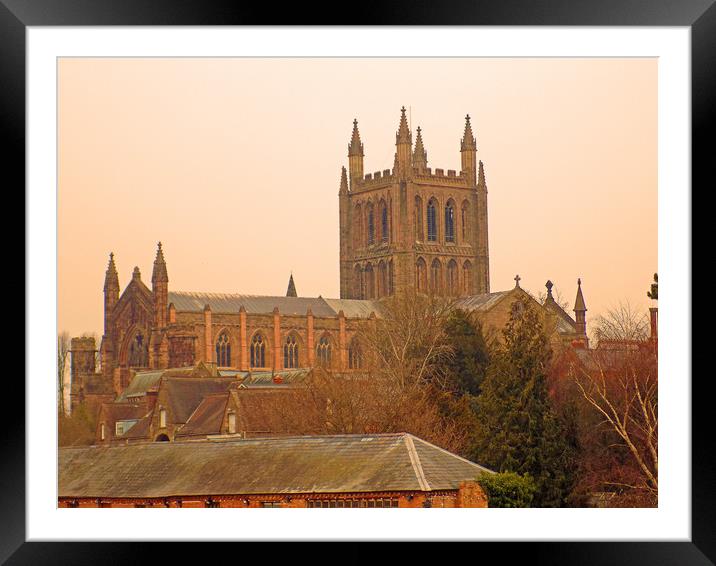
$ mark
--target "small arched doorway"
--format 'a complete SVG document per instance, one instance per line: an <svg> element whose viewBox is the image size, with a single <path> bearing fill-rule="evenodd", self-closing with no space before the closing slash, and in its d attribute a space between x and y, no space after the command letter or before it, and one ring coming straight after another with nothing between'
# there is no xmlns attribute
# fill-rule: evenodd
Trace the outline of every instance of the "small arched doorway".
<svg viewBox="0 0 716 566"><path fill-rule="evenodd" d="M165 434L161 434L156 437L155 442L168 442L170 441L169 437Z"/></svg>

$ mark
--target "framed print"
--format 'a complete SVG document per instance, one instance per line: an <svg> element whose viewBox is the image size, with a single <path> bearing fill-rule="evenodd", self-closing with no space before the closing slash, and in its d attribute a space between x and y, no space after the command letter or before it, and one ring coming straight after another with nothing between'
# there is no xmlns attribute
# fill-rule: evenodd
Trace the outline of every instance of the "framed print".
<svg viewBox="0 0 716 566"><path fill-rule="evenodd" d="M558 6L525 3L374 8L341 25L291 13L184 4L155 6L4 1L0 7L3 48L3 127L12 142L8 162L27 192L26 383L9 383L25 414L13 419L3 449L3 498L7 516L0 549L8 563L94 563L106 556L135 561L152 541L495 541L509 556L536 556L550 563L711 563L715 560L713 470L700 446L709 446L705 384L691 378L691 185L703 182L711 164L704 139L713 104L716 9L708 2Z"/></svg>

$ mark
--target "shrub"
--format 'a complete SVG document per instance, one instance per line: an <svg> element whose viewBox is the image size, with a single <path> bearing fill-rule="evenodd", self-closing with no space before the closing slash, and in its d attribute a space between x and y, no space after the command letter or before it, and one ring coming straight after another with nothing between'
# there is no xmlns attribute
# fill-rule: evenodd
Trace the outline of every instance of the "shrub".
<svg viewBox="0 0 716 566"><path fill-rule="evenodd" d="M513 472L505 472L503 473L489 474L487 473L481 474L477 480L479 484L485 492L488 498L488 506L495 508L523 508L530 507L537 489L534 480L528 475L522 476Z"/></svg>

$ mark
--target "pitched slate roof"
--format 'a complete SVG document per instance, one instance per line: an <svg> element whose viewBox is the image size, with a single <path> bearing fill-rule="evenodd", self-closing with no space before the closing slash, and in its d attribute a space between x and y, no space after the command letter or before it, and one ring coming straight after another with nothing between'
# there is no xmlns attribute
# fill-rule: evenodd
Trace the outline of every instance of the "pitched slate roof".
<svg viewBox="0 0 716 566"><path fill-rule="evenodd" d="M498 303L503 298L512 292L512 290L506 291L496 292L469 296L458 299L455 303L455 307L467 310L486 311L490 309Z"/></svg>
<svg viewBox="0 0 716 566"><path fill-rule="evenodd" d="M190 416L186 423L177 431L176 436L203 436L220 433L224 414L229 396L228 392L218 394L214 394L206 396Z"/></svg>
<svg viewBox="0 0 716 566"><path fill-rule="evenodd" d="M544 303L544 307L550 309L559 316L561 321L565 323L567 326L560 325L560 329L564 327L565 328L570 328L571 333L575 331L575 322L573 318L552 298L548 298Z"/></svg>
<svg viewBox="0 0 716 566"><path fill-rule="evenodd" d="M147 371L137 372L132 379L129 384L121 393L117 398L117 401L125 401L134 397L144 396L148 390L158 386L160 380L165 370L158 370L156 371Z"/></svg>
<svg viewBox="0 0 716 566"><path fill-rule="evenodd" d="M205 305L208 304L213 312L226 313L238 313L242 305L248 314L271 314L276 306L282 315L305 315L309 306L315 316L332 317L336 314L326 303L322 298L293 297L281 296L261 296L238 294L203 293L189 292L176 292L168 292L168 300L180 312L203 312Z"/></svg>
<svg viewBox="0 0 716 566"><path fill-rule="evenodd" d="M224 378L199 378L178 377L174 378L165 378L163 385L166 389L166 399L174 423L186 423L189 418L206 396L227 391L232 384L236 383L235 379L230 377Z"/></svg>
<svg viewBox="0 0 716 566"><path fill-rule="evenodd" d="M59 497L164 497L192 495L264 494L275 493L351 493L381 491L424 491L457 489L462 481L474 479L489 470L406 433L392 434L292 437L174 443L152 443L110 447L59 448Z"/></svg>
<svg viewBox="0 0 716 566"><path fill-rule="evenodd" d="M230 313L237 313L243 305L248 314L271 314L276 306L282 315L305 315L309 307L315 317L336 317L342 309L347 318L367 318L371 311L379 311L378 301L366 300L331 299L288 296L264 296L237 294L204 293L175 291L168 293L168 301L173 304L177 311L186 312L202 312L207 303L213 312Z"/></svg>
<svg viewBox="0 0 716 566"><path fill-rule="evenodd" d="M105 434L111 439L123 439L138 426L150 411L144 403L119 402L121 403L102 403L98 418L98 426L105 423ZM137 420L138 422L123 435L119 436L116 435L116 423L123 420Z"/></svg>
<svg viewBox="0 0 716 566"><path fill-rule="evenodd" d="M341 299L324 299L327 304L332 308L336 315L342 310L347 318L368 318L372 312L375 312L376 316L380 316L380 302L376 300Z"/></svg>

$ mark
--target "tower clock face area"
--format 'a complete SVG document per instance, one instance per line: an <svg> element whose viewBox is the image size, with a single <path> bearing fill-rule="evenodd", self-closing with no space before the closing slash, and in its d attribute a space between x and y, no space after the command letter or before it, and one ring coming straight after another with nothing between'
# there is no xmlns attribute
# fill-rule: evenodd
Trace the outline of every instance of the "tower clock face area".
<svg viewBox="0 0 716 566"><path fill-rule="evenodd" d="M412 288L422 293L453 297L466 296L489 292L489 259L487 239L487 192L483 164L477 160L477 147L469 116L466 116L461 146L461 171L428 167L428 153L421 128L416 129L415 144L403 107L396 135L396 150L392 168L365 174L363 167L364 148L356 119L348 148L349 168L343 171L340 190L341 298L376 299L392 295L398 290Z"/></svg>

